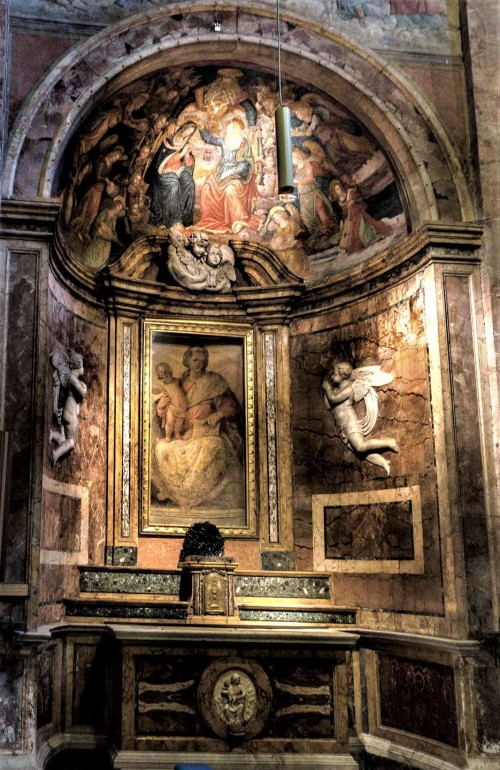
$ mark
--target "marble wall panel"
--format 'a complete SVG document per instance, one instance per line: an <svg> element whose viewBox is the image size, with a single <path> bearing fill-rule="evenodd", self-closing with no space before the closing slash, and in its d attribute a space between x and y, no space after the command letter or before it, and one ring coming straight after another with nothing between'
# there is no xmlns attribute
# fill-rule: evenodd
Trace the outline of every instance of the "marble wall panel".
<svg viewBox="0 0 500 770"><path fill-rule="evenodd" d="M78 533L78 524L75 509L78 495L68 493L66 501L57 503L56 497L64 497L64 484L71 490L75 484L88 490L88 560L90 564L104 562L106 510L106 488L107 468L106 453L107 431L107 331L104 313L84 306L74 300L51 279L48 308L48 349L53 350L56 346L66 351L73 350L83 355L84 371L82 378L88 389L87 396L81 404L78 441L74 450L52 467L47 453L45 461L44 482L45 497L42 530L42 540L53 539L68 528L72 533L63 536L75 543ZM53 426L52 365L47 361L46 436ZM63 512L63 508L69 516L67 522ZM59 522L52 521L54 516L59 516ZM59 546L68 547L62 539ZM59 493L54 496L55 487Z"/></svg>
<svg viewBox="0 0 500 770"><path fill-rule="evenodd" d="M411 519L411 501L405 501L375 505L326 506L324 510L325 518L325 558L330 559L352 559L373 560L392 559L397 560L414 558L412 517Z"/></svg>
<svg viewBox="0 0 500 770"><path fill-rule="evenodd" d="M39 252L26 250L7 252L7 275L8 295L7 314L6 387L4 408L5 430L12 434L12 445L10 486L4 524L2 573L1 578L7 582L26 582L28 524L31 499L31 490L35 413L34 389L35 385L37 332L36 316L37 306L37 289L39 265Z"/></svg>
<svg viewBox="0 0 500 770"><path fill-rule="evenodd" d="M59 494L46 490L45 495L45 524L41 546L45 549L68 551L77 551L80 547L81 511L81 500L77 498Z"/></svg>
<svg viewBox="0 0 500 770"><path fill-rule="evenodd" d="M462 516L469 621L472 632L477 635L493 629L490 561L480 426L481 418L479 409L474 341L474 334L469 283L469 275L444 275L444 280L449 346L450 369L459 484L459 494Z"/></svg>
<svg viewBox="0 0 500 770"><path fill-rule="evenodd" d="M22 749L22 726L23 714L18 705L23 702L23 685L24 675L23 660L18 658L9 658L0 655L0 750L18 751Z"/></svg>
<svg viewBox="0 0 500 770"><path fill-rule="evenodd" d="M109 678L109 662L105 643L98 644L94 642L84 643L74 643L73 650L73 665L72 678L73 684L72 701L71 724L75 726L90 726L98 730L105 727L109 702L107 694Z"/></svg>
<svg viewBox="0 0 500 770"><path fill-rule="evenodd" d="M294 326L291 344L292 374L292 423L294 454L294 528L298 569L309 570L313 566L311 497L319 494L328 506L328 495L349 494L359 495L386 490L397 495L397 490L406 487L418 487L421 502L423 547L425 571L422 575L395 575L391 581L383 574L394 570L377 567L377 558L383 562L382 552L393 547L387 533L382 548L362 575L335 573L334 598L346 605L439 614L443 612L437 498L427 344L424 322L424 295L417 282L406 292L378 295L354 308L321 320L321 329L307 332L307 323ZM382 453L390 463L390 477L382 469L358 458L341 439L332 411L326 408L320 385L332 358L346 360L356 367L377 364L395 377L388 385L376 388L379 410L377 422L370 436L395 438L400 448L399 454ZM359 418L364 414L361 402L356 406ZM347 506L360 502L354 498L344 501Z"/></svg>
<svg viewBox="0 0 500 770"><path fill-rule="evenodd" d="M50 646L41 650L37 657L37 728L39 729L51 723L53 718L54 677L54 647Z"/></svg>
<svg viewBox="0 0 500 770"><path fill-rule="evenodd" d="M64 612L62 600L65 596L76 596L78 591L78 573L75 567L57 564L45 564L40 564L38 597L39 607L39 616L38 621L40 625L58 622L62 620Z"/></svg>
<svg viewBox="0 0 500 770"><path fill-rule="evenodd" d="M381 653L378 657L380 704L380 726L388 727L422 736L458 748L458 728L454 681L454 672L452 667L434 663L413 661Z"/></svg>

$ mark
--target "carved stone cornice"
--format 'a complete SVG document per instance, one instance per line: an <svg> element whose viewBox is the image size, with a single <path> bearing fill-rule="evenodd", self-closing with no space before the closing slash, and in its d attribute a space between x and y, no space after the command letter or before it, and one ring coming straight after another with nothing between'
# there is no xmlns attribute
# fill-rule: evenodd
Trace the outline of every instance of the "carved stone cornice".
<svg viewBox="0 0 500 770"><path fill-rule="evenodd" d="M47 240L53 237L60 204L59 199L25 199L8 198L0 200L0 232L3 237L7 237L27 239Z"/></svg>
<svg viewBox="0 0 500 770"><path fill-rule="evenodd" d="M308 315L312 312L323 312L370 295L412 275L431 262L448 263L477 264L481 263L481 253L483 226L476 223L452 223L430 222L395 246L366 261L333 276L323 284L307 287L295 313L296 317Z"/></svg>
<svg viewBox="0 0 500 770"><path fill-rule="evenodd" d="M241 240L231 240L230 245L237 257L237 268L245 285L234 287L231 292L218 294L192 291L183 288L144 278L163 248L169 241L168 236L147 235L139 238L115 261L102 270L99 275L100 293L109 312L134 317L147 314L178 315L192 315L196 313L229 317L268 323L283 323L290 319L291 314L304 289L303 281L286 267L272 251L258 244Z"/></svg>

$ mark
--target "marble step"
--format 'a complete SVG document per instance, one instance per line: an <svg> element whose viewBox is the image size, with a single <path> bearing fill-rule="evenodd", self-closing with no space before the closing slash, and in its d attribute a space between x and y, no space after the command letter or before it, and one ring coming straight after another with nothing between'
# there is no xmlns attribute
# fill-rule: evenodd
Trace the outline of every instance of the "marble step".
<svg viewBox="0 0 500 770"><path fill-rule="evenodd" d="M356 612L352 608L334 607L331 602L322 600L272 599L243 599L238 602L238 616L234 618L214 616L198 618L188 615L188 603L179 601L176 597L162 595L136 594L117 594L87 593L78 598L65 600L66 618L69 622L79 622L84 620L97 622L105 620L109 621L128 622L135 620L169 623L246 623L271 624L298 623L302 624L353 625L356 620Z"/></svg>

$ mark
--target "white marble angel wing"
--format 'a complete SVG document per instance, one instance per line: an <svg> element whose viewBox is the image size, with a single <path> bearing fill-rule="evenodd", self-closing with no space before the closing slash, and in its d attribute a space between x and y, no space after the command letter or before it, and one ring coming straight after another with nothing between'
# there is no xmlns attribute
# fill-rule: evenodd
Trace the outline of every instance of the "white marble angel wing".
<svg viewBox="0 0 500 770"><path fill-rule="evenodd" d="M389 384L393 379L393 375L383 371L379 365L371 365L357 368L353 370L350 380L354 391L354 400L359 401L364 398L366 411L364 417L360 419L360 428L365 436L369 435L374 428L378 415L378 399L374 387Z"/></svg>

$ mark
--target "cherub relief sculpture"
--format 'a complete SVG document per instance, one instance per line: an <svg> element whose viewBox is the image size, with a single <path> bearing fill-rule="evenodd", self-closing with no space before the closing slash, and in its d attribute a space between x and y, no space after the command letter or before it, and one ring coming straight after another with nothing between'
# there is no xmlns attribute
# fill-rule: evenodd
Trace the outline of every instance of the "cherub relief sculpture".
<svg viewBox="0 0 500 770"><path fill-rule="evenodd" d="M348 362L342 361L334 364L322 384L326 405L332 411L343 442L353 452L369 462L382 468L390 476L390 462L379 453L383 451L400 452L395 440L387 437L373 438L368 437L375 425L378 414L378 400L374 387L388 384L393 381L393 376L381 370L380 365L365 366L354 369ZM354 408L354 403L364 400L366 412L363 418L359 417Z"/></svg>
<svg viewBox="0 0 500 770"><path fill-rule="evenodd" d="M75 447L78 439L79 426L78 421L81 403L87 395L87 386L80 378L84 375L83 359L81 355L72 351L69 356L62 351L54 350L50 355L50 360L53 367L53 414L58 429L50 431L49 442L56 444L51 453L51 460L53 465L71 453Z"/></svg>
<svg viewBox="0 0 500 770"><path fill-rule="evenodd" d="M234 252L229 246L210 241L205 233L195 231L188 235L171 228L169 236L170 244L167 251L168 255L167 269L173 278L182 286L190 290L226 293L230 291L233 283L237 280L234 267L235 259Z"/></svg>

